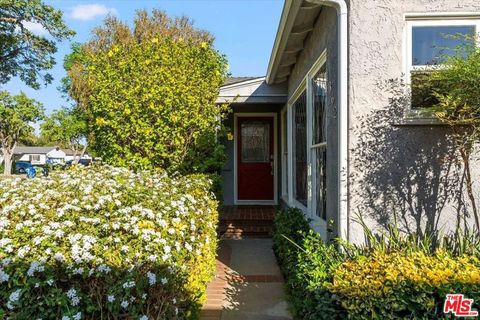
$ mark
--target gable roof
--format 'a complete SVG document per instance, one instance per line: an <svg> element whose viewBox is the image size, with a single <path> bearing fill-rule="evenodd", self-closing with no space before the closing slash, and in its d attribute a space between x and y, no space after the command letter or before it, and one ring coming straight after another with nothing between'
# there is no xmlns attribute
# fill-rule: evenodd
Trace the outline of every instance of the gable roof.
<svg viewBox="0 0 480 320"><path fill-rule="evenodd" d="M238 83L251 80L262 78L263 77L227 77L221 87L226 86L227 86Z"/></svg>
<svg viewBox="0 0 480 320"><path fill-rule="evenodd" d="M57 146L46 146L42 147L34 146L20 146L15 148L14 153L14 154L18 155L23 154L46 154L51 151L57 148Z"/></svg>
<svg viewBox="0 0 480 320"><path fill-rule="evenodd" d="M224 85L220 87L219 95L216 102L219 103L285 103L287 98L287 89L286 84L276 85L268 85L265 81L265 77L237 77L236 80Z"/></svg>

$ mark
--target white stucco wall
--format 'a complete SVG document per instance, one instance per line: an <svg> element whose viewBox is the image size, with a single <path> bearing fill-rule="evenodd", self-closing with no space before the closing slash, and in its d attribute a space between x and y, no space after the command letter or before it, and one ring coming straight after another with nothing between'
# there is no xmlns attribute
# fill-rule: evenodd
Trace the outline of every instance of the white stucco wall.
<svg viewBox="0 0 480 320"><path fill-rule="evenodd" d="M31 163L35 165L42 165L46 163L46 155L44 154L35 154L35 156L39 155L39 161L32 161ZM23 161L30 162L30 156L34 154L24 154L16 161Z"/></svg>
<svg viewBox="0 0 480 320"><path fill-rule="evenodd" d="M465 193L459 189L461 185L459 169L452 158L451 143L448 139L448 128L444 127L423 126L409 127L392 125L398 118L398 106L389 99L399 99L399 92L389 92L405 71L403 62L406 54L404 36L406 25L404 14L411 13L455 12L480 11L480 2L472 0L350 0L349 35L349 99L350 201L350 240L357 242L363 241L363 232L359 225L353 222L354 216L359 213L368 217L368 221L371 226L383 225L391 220L395 212L398 216L400 225L404 230L415 231L427 228L442 228L446 231L456 227L460 213L467 212ZM477 179L476 192L480 193L478 182L479 165L476 169ZM390 79L395 80L388 85Z"/></svg>

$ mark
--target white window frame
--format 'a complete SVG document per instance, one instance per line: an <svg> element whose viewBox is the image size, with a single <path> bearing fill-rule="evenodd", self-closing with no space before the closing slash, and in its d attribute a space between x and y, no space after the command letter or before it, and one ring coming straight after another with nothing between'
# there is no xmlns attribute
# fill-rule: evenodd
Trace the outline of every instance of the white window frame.
<svg viewBox="0 0 480 320"><path fill-rule="evenodd" d="M306 214L308 214L308 205L306 206L297 200L294 195L294 181L293 172L294 162L293 155L294 157L293 144L293 135L294 131L293 129L294 125L293 116L293 107L295 103L301 95L305 92L307 88L306 83L306 78L304 78L301 83L297 88L292 96L288 101L287 114L287 123L289 133L287 137L288 141L288 148L289 152L288 157L289 164L288 169L288 189L289 193L288 195L289 205L300 209ZM308 163L309 156L308 139L309 132L308 123L309 116L308 105L308 92L307 95L307 107L306 105L307 113L307 172L307 203L310 198L310 191L308 185L308 181L310 181L310 163Z"/></svg>
<svg viewBox="0 0 480 320"><path fill-rule="evenodd" d="M288 132L287 136L288 150L288 188L288 206L295 207L301 209L307 217L311 219L313 224L319 226L322 231L322 236L326 235L327 222L320 217L316 215L316 197L313 193L316 188L315 181L316 167L313 165L316 161L313 149L320 147L327 149L328 133L328 115L326 120L325 141L319 144L313 145L313 110L312 79L317 73L327 62L327 50L324 50L320 56L304 77L288 101L287 106L287 128ZM307 121L307 207L295 199L293 192L294 179L293 174L294 155L293 148L293 106L297 100L306 90L307 103L306 107ZM329 202L327 197L327 203Z"/></svg>
<svg viewBox="0 0 480 320"><path fill-rule="evenodd" d="M308 85L310 94L307 93L310 98L310 104L306 103L310 110L310 140L306 139L310 150L311 174L310 180L312 193L310 201L311 201L311 219L316 220L323 226L326 228L326 220L316 214L318 204L316 194L318 192L316 184L316 174L318 168L314 165L317 161L315 149L322 149L328 152L328 128L329 124L328 119L328 112L325 113L325 134L323 142L316 144L313 143L313 94L312 81L314 77L327 62L326 50L324 51L308 74ZM327 74L327 90L325 99L328 103L328 71Z"/></svg>
<svg viewBox="0 0 480 320"><path fill-rule="evenodd" d="M288 147L288 135L291 133L288 129L288 111L286 105L281 111L280 115L281 121L281 135L280 139L281 143L281 159L280 157L281 165L281 180L282 184L281 195L282 200L286 203L289 203L288 196L289 187L288 184L289 179L288 178L288 154L290 153L290 149Z"/></svg>
<svg viewBox="0 0 480 320"><path fill-rule="evenodd" d="M429 65L413 66L413 28L420 26L436 27L449 26L475 26L475 30L478 37L480 34L480 13L413 13L411 14L406 14L405 17L404 48L403 68L405 77L405 83L409 94L411 91L411 74L414 71L441 69L441 65ZM409 106L408 114L412 114L416 111Z"/></svg>

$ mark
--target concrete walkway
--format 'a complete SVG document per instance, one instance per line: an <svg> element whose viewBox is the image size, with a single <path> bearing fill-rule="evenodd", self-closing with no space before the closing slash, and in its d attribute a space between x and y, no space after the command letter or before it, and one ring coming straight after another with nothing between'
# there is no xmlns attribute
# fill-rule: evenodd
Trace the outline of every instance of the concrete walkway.
<svg viewBox="0 0 480 320"><path fill-rule="evenodd" d="M285 300L283 279L272 250L272 239L244 239L242 240L221 240L218 253L216 278L210 284L207 289L207 300L202 310L201 320L283 320L292 319L287 309L288 305Z"/></svg>

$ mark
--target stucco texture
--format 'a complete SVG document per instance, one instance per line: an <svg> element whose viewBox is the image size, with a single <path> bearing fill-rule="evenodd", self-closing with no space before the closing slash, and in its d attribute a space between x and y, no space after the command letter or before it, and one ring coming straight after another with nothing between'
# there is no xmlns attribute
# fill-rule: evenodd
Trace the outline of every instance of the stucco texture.
<svg viewBox="0 0 480 320"><path fill-rule="evenodd" d="M457 12L480 11L480 3L473 0L349 0L349 191L349 239L354 242L363 242L363 229L354 221L357 214L363 215L371 227L386 225L397 215L399 226L406 231L423 232L441 228L445 233L465 223L473 223L462 182L463 172L450 139L449 128L442 126L401 126L395 125L401 120L406 102L400 81L404 72L405 47L404 34L406 24L404 14L410 13ZM480 169L477 162L475 167L477 199L480 192L478 182Z"/></svg>

